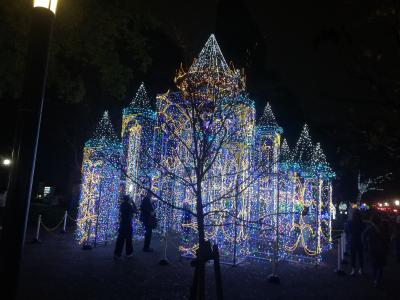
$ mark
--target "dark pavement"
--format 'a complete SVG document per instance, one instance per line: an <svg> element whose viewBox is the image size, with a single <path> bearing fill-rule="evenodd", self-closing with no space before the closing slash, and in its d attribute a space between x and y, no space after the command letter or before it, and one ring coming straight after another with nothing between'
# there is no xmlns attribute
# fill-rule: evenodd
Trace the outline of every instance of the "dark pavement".
<svg viewBox="0 0 400 300"><path fill-rule="evenodd" d="M113 261L113 244L105 246L101 245L92 250L84 251L76 244L71 233L63 234L42 232L42 244L26 244L21 277L20 295L19 299L57 300L76 299L113 299L145 300L154 299L188 299L193 271L188 260L179 258L176 245L171 242L168 250L169 266L159 266L158 262L162 253L161 244L158 239L154 238L153 253L141 253L142 241L134 242L134 258ZM237 267L222 265L222 271L225 299L393 299L400 299L400 264L391 261L385 271L382 289L373 289L369 268L366 275L354 277L348 276L340 277L333 273L335 258L331 253L322 265L318 267L283 262L279 265L280 285L269 284L267 278L271 271L270 262L249 260ZM207 289L208 299L215 299L215 287L213 283L213 268L210 264L207 269ZM32 235L28 235L28 242L32 239Z"/></svg>

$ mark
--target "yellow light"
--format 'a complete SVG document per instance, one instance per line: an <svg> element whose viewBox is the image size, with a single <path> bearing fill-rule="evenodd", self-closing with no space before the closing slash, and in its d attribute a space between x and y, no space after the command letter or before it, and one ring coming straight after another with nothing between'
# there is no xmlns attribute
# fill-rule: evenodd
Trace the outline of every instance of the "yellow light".
<svg viewBox="0 0 400 300"><path fill-rule="evenodd" d="M395 200L394 202L396 206L400 206L400 200Z"/></svg>
<svg viewBox="0 0 400 300"><path fill-rule="evenodd" d="M34 2L33 6L36 7L41 7L46 8L50 10L55 14L56 12L58 1L59 0L34 0Z"/></svg>

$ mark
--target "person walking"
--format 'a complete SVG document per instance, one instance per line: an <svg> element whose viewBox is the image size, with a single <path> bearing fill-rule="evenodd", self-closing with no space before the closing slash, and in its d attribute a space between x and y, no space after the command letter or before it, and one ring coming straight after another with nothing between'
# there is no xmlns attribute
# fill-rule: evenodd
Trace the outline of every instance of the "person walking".
<svg viewBox="0 0 400 300"><path fill-rule="evenodd" d="M132 257L133 250L132 239L132 230L133 232L132 224L133 214L137 213L137 209L135 204L133 203L128 195L123 195L122 202L120 206L120 221L117 240L114 252L114 258L118 260L121 256L124 243L125 245L126 257Z"/></svg>
<svg viewBox="0 0 400 300"><path fill-rule="evenodd" d="M351 258L352 270L350 275L355 276L357 271L356 272L357 266L357 259L358 261L358 268L359 266L358 272L361 276L363 273L363 252L362 233L364 230L364 225L361 214L360 210L357 209L353 211L352 218L348 224L349 241Z"/></svg>
<svg viewBox="0 0 400 300"><path fill-rule="evenodd" d="M381 219L378 215L373 215L368 227L365 230L363 234L363 239L366 244L369 261L371 262L371 266L373 270L374 288L380 286L382 278L384 266L386 265L386 259L388 247L387 242L385 237L386 235L383 230Z"/></svg>
<svg viewBox="0 0 400 300"><path fill-rule="evenodd" d="M141 204L140 209L141 213L140 215L140 219L142 222L145 229L145 235L143 251L146 252L152 252L153 250L150 246L152 234L152 230L155 228L157 223L154 209L153 205L151 201L151 192L147 192L146 196L143 198Z"/></svg>

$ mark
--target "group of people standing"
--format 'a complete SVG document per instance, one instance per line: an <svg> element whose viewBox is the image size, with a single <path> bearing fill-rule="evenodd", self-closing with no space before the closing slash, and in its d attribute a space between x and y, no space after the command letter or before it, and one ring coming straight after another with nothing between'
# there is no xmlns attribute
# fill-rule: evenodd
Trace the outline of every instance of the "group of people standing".
<svg viewBox="0 0 400 300"><path fill-rule="evenodd" d="M124 245L125 244L126 257L132 257L133 249L132 239L133 235L133 227L132 223L134 214L138 213L138 210L135 204L128 195L123 195L120 207L120 220L118 232L118 235L114 252L114 259L120 259ZM153 250L150 246L152 235L152 231L157 225L157 221L154 208L151 199L151 193L149 192L142 199L140 207L140 220L142 223L145 230L143 252L152 252Z"/></svg>
<svg viewBox="0 0 400 300"><path fill-rule="evenodd" d="M357 274L362 275L364 271L364 262L365 258L370 263L373 272L374 286L378 287L381 283L384 268L387 262L387 257L390 250L391 239L395 244L399 244L399 223L394 223L392 228L388 219L382 218L377 214L373 214L366 218L359 209L354 209L351 218L346 222L345 229L347 244L347 248L350 252L351 263L352 269L350 275L354 276ZM397 259L400 260L399 246L396 245Z"/></svg>

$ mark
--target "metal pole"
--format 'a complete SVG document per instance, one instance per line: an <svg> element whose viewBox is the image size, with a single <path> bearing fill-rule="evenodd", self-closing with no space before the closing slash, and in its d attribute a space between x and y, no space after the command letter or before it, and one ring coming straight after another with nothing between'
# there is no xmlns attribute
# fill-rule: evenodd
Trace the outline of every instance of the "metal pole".
<svg viewBox="0 0 400 300"><path fill-rule="evenodd" d="M236 180L235 193L236 191L235 200L235 209L234 232L234 247L233 251L234 251L233 261L233 265L236 266L237 254L237 227L238 209L238 177Z"/></svg>
<svg viewBox="0 0 400 300"><path fill-rule="evenodd" d="M341 240L342 239L341 237L338 241L338 245L337 258L337 270L340 271L341 269L341 252L342 254L341 250L342 246L341 248L342 243Z"/></svg>
<svg viewBox="0 0 400 300"><path fill-rule="evenodd" d="M64 217L63 228L62 232L65 233L66 233L66 229L67 219L67 211L65 211Z"/></svg>
<svg viewBox="0 0 400 300"><path fill-rule="evenodd" d="M41 214L39 214L37 223L36 232L34 240L34 243L40 243L40 235L41 219L42 218Z"/></svg>
<svg viewBox="0 0 400 300"><path fill-rule="evenodd" d="M220 267L220 259L218 246L215 243L213 246L213 252L214 268L215 280L217 299L219 300L223 300L223 294L222 279Z"/></svg>
<svg viewBox="0 0 400 300"><path fill-rule="evenodd" d="M2 272L3 284L7 287L10 299L16 298L21 259L25 237L32 189L42 113L47 75L47 70L50 42L55 15L51 10L36 6L32 11L31 29L29 37L29 44L26 63L26 70L21 97L18 104L16 129L14 139L13 154L14 154L10 180L2 242L3 246L2 254L3 260Z"/></svg>
<svg viewBox="0 0 400 300"><path fill-rule="evenodd" d="M337 253L337 269L335 270L336 274L341 276L345 275L345 272L341 269L342 257L342 238L341 236L338 240Z"/></svg>
<svg viewBox="0 0 400 300"><path fill-rule="evenodd" d="M163 246L163 257L159 262L160 265L169 265L169 262L167 258L167 239L168 237L166 220L164 221L163 230L164 232L163 237L164 241ZM167 207L168 206L164 205L164 213L167 214Z"/></svg>
<svg viewBox="0 0 400 300"><path fill-rule="evenodd" d="M280 282L280 278L277 274L278 263L279 241L279 216L280 212L279 208L280 204L280 187L279 185L280 173L278 169L276 169L276 174L277 184L276 188L277 192L276 205L276 214L275 239L275 243L273 257L272 274L269 275L268 280L270 283L279 284Z"/></svg>
<svg viewBox="0 0 400 300"><path fill-rule="evenodd" d="M97 241L98 229L99 218L101 206L101 202L102 186L102 177L100 177L99 190L99 194L97 204L95 209L96 215L97 213L96 219L95 232L94 243L94 247L98 246L97 245Z"/></svg>
<svg viewBox="0 0 400 300"><path fill-rule="evenodd" d="M321 220L322 200L322 191L323 181L320 176L319 174L318 176L318 196L317 215L317 239L316 250L315 261L315 265L318 267L321 250L321 229L320 231L321 224Z"/></svg>

